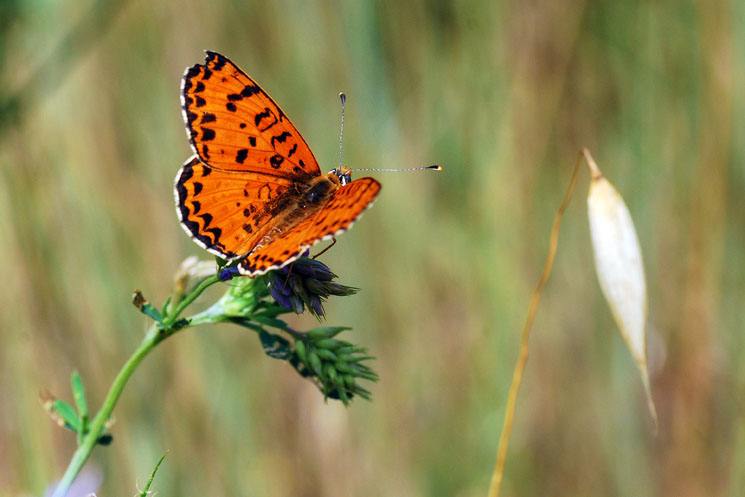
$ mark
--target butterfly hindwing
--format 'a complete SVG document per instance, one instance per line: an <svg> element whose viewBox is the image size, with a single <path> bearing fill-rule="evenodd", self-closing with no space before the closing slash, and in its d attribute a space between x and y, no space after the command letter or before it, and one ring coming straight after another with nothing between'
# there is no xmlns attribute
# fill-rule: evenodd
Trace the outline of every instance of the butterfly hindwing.
<svg viewBox="0 0 745 497"><path fill-rule="evenodd" d="M353 223L357 221L365 210L371 207L381 188L380 182L367 176L353 181L340 188L316 217L315 222L305 234L303 245L310 246L321 240L329 239L333 236L338 235L350 228Z"/></svg>
<svg viewBox="0 0 745 497"><path fill-rule="evenodd" d="M182 82L182 106L188 136L193 149L203 162L217 168L233 171L259 172L281 177L306 180L321 174L318 164L306 142L284 113L264 90L253 80L227 58L214 52L207 52L205 64L192 66L186 70Z"/></svg>
<svg viewBox="0 0 745 497"><path fill-rule="evenodd" d="M298 258L306 250L318 242L340 234L348 229L374 201L380 190L380 185L375 179L367 177L353 181L337 190L325 206L316 214L305 219L291 229L283 233L268 244L257 249L247 256L238 266L241 273L253 276L282 267Z"/></svg>
<svg viewBox="0 0 745 497"><path fill-rule="evenodd" d="M291 183L286 179L254 173L225 171L205 165L196 156L189 159L181 168L176 178L174 191L179 219L184 230L201 246L210 252L223 258L232 259L247 255L271 227L273 219L272 211L292 197Z"/></svg>

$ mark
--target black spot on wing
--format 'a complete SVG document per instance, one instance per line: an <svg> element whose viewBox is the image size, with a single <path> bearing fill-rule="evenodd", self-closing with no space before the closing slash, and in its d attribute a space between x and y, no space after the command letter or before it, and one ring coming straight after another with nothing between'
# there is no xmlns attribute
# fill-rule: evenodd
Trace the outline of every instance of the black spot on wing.
<svg viewBox="0 0 745 497"><path fill-rule="evenodd" d="M188 219L189 212L185 205L185 201L188 196L188 191L185 185L193 176L194 171L192 166L189 164L183 167L178 179L176 186L176 188L179 200L179 208L181 212L181 219Z"/></svg>
<svg viewBox="0 0 745 497"><path fill-rule="evenodd" d="M214 130L209 128L202 128L202 139L205 141L210 141L214 139L216 135Z"/></svg>
<svg viewBox="0 0 745 497"><path fill-rule="evenodd" d="M260 123L264 120L274 117L270 109L266 107L263 111L255 115L255 125L258 127ZM276 116L270 123L262 128L259 128L261 131L265 131L269 129L274 126L277 122Z"/></svg>
<svg viewBox="0 0 745 497"><path fill-rule="evenodd" d="M199 216L198 217L202 218L204 222L203 225L203 229L206 229L212 221L213 220L213 216L208 213L206 213Z"/></svg>
<svg viewBox="0 0 745 497"><path fill-rule="evenodd" d="M231 112L235 112L237 109L236 105L232 102L228 102L226 105L227 110Z"/></svg>
<svg viewBox="0 0 745 497"><path fill-rule="evenodd" d="M242 91L241 92L241 96L245 97L247 98L252 96L261 92L261 91L258 86L254 85L246 85Z"/></svg>
<svg viewBox="0 0 745 497"><path fill-rule="evenodd" d="M284 159L281 155L277 154L274 154L270 159L270 161L271 167L275 169L279 169L284 161Z"/></svg>
<svg viewBox="0 0 745 497"><path fill-rule="evenodd" d="M176 184L176 189L178 200L178 208L182 225L186 228L193 238L203 246L220 253L224 256L231 259L238 256L234 253L226 250L223 244L219 242L221 231L219 228L213 228L208 230L204 230L193 216L201 210L201 203L193 200L187 201L190 195L186 185L194 178L194 161L183 166ZM201 189L201 183L195 182L193 188L196 193ZM210 222L204 217L209 215L204 214L199 217L206 221L204 228ZM192 211L188 208L191 207Z"/></svg>
<svg viewBox="0 0 745 497"><path fill-rule="evenodd" d="M186 72L184 77L185 81L184 88L185 91L191 88L192 85L191 80L199 74L200 74L202 67L201 65L194 65L189 68Z"/></svg>
<svg viewBox="0 0 745 497"><path fill-rule="evenodd" d="M228 61L228 59L220 54L212 51L207 51L207 55L206 62L213 62L213 66L212 66L215 71L220 71Z"/></svg>
<svg viewBox="0 0 745 497"><path fill-rule="evenodd" d="M250 136L249 138L249 142L252 147L255 147L257 142L255 136Z"/></svg>
<svg viewBox="0 0 745 497"><path fill-rule="evenodd" d="M269 108L265 108L265 110L255 115L255 125L258 126L261 121L271 116L271 112ZM230 98L230 95L227 97Z"/></svg>
<svg viewBox="0 0 745 497"><path fill-rule="evenodd" d="M215 114L210 113L206 113L202 115L201 123L203 124L207 123L214 122L216 121L216 117Z"/></svg>
<svg viewBox="0 0 745 497"><path fill-rule="evenodd" d="M194 196L197 196L201 192L203 187L202 183L198 182L194 182Z"/></svg>
<svg viewBox="0 0 745 497"><path fill-rule="evenodd" d="M247 157L248 153L248 149L239 149L236 155L236 162L240 164L244 164L243 163Z"/></svg>
<svg viewBox="0 0 745 497"><path fill-rule="evenodd" d="M279 135L271 137L271 146L276 149L276 143L283 143L288 139L286 138L291 138L291 135L286 130Z"/></svg>
<svg viewBox="0 0 745 497"><path fill-rule="evenodd" d="M206 103L205 99L200 96L196 96L196 107L202 107L206 105Z"/></svg>

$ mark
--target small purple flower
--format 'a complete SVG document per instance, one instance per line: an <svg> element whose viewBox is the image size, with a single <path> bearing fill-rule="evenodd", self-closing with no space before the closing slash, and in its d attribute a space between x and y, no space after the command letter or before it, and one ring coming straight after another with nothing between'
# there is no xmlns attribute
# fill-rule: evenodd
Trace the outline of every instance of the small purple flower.
<svg viewBox="0 0 745 497"><path fill-rule="evenodd" d="M219 279L222 281L228 281L235 277L240 275L239 271L237 266L233 266L231 267L227 267L220 270L219 275Z"/></svg>
<svg viewBox="0 0 745 497"><path fill-rule="evenodd" d="M267 280L270 293L276 302L283 307L300 315L305 309L318 318L324 315L323 303L330 295L345 296L355 294L359 289L335 283L331 280L337 277L326 265L319 261L307 257L307 252L303 257L284 267L267 274Z"/></svg>

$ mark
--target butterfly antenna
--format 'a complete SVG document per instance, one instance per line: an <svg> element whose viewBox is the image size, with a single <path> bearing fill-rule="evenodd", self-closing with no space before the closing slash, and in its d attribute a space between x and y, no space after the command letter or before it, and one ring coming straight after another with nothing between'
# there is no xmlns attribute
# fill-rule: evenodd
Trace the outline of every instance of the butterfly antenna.
<svg viewBox="0 0 745 497"><path fill-rule="evenodd" d="M432 165L428 166L409 168L398 169L378 168L365 168L353 169L353 171L367 171L390 172L402 172L415 171L426 170L441 171L444 169L439 165Z"/></svg>
<svg viewBox="0 0 745 497"><path fill-rule="evenodd" d="M341 102L341 124L340 137L339 146L340 150L339 169L341 169L342 165L342 143L343 139L344 119L344 115L346 96L342 91L339 95Z"/></svg>
<svg viewBox="0 0 745 497"><path fill-rule="evenodd" d="M367 171L390 172L400 172L411 171L428 170L441 171L442 167L438 165L430 165L432 166L417 167L413 168L395 169L371 168L351 169L354 171ZM346 96L343 92L338 95L341 101L341 123L339 147L340 149L339 170L341 170L342 164L342 144L343 140L344 118Z"/></svg>

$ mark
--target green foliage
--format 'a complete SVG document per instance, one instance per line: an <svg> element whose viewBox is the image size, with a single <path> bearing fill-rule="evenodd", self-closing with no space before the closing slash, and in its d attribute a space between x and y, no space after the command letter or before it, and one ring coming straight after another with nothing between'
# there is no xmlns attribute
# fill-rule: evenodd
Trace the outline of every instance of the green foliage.
<svg viewBox="0 0 745 497"><path fill-rule="evenodd" d="M151 473L147 483L138 496L143 497L147 497L150 493L150 489L152 485L155 476L162 463L167 455L166 451L161 457L156 464L154 468Z"/></svg>
<svg viewBox="0 0 745 497"><path fill-rule="evenodd" d="M346 328L327 328L315 331L308 335L295 331L277 317L291 311L302 311L302 307L284 305L287 296L294 298L300 292L304 293L302 300L317 318L323 313L318 294L307 288L294 288L282 293L282 289L270 288L267 278L236 277L235 265L218 267L219 274L204 274L203 266L191 260L185 260L175 277L174 292L167 298L159 311L147 301L139 290L134 292L132 302L135 307L155 321L139 347L121 369L110 389L109 394L89 427L87 401L81 378L77 372L73 372L71 382L78 413L70 404L45 394L42 399L47 410L58 423L78 433L78 447L62 479L55 489L54 497L64 497L96 445L109 445L113 439L106 431L114 408L128 380L144 357L163 340L185 328L214 323L231 322L257 332L263 350L271 358L288 361L304 377L316 382L326 398L340 399L346 406L355 394L369 400L370 393L355 382L356 378L377 381L377 375L360 362L370 357L358 358L347 355L334 356L333 349L354 354L362 349L330 338ZM221 298L206 310L188 318L180 316L207 288L218 282L231 280L232 284ZM305 273L304 280L322 278L325 284L330 284L336 276L322 263L301 257L294 266ZM263 326L269 326L286 333L296 341L307 342L308 352L302 356L308 361L299 362L292 352L289 339L266 330ZM340 289L335 295L350 295L356 291L346 293L344 286L333 283ZM322 286L323 299L330 295ZM160 461L150 477L149 487ZM344 375L337 374L338 368Z"/></svg>
<svg viewBox="0 0 745 497"><path fill-rule="evenodd" d="M89 434L89 417L86 393L80 375L76 370L71 375L71 388L76 408L65 401L54 397L46 391L42 391L41 399L44 407L47 411L52 419L60 426L75 432L77 435L78 446L82 443L83 438ZM109 426L108 422L101 432L95 435L97 444L106 446L112 443L113 435L104 432ZM107 421L110 421L110 416L107 416Z"/></svg>

